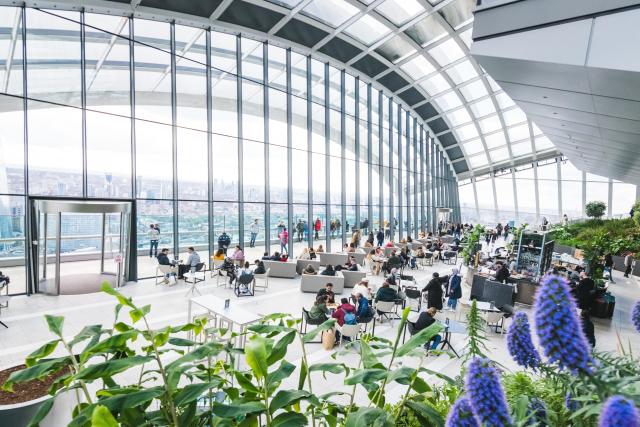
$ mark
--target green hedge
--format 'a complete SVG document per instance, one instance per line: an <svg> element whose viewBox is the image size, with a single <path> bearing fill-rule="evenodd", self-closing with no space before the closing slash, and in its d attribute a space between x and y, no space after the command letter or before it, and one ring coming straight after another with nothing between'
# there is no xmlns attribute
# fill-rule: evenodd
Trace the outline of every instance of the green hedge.
<svg viewBox="0 0 640 427"><path fill-rule="evenodd" d="M640 251L640 229L630 217L623 219L614 219L606 220L592 219L564 226L557 226L552 229L552 234L556 244L566 245L582 249L588 248L596 241L604 247L600 248L602 253L610 252L613 255L621 255L627 251L635 252Z"/></svg>

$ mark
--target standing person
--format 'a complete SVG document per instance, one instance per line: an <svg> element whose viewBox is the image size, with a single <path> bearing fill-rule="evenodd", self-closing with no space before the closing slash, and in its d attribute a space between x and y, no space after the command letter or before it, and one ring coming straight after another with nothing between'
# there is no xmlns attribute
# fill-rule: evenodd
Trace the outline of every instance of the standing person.
<svg viewBox="0 0 640 427"><path fill-rule="evenodd" d="M603 272L608 272L609 274L609 279L611 283L615 283L613 279L612 271L614 263L613 260L611 253L607 253L604 257L604 265Z"/></svg>
<svg viewBox="0 0 640 427"><path fill-rule="evenodd" d="M449 280L448 293L448 298L447 305L450 310L454 311L456 310L457 302L462 296L461 281L461 277L457 268L452 268L452 274Z"/></svg>
<svg viewBox="0 0 640 427"><path fill-rule="evenodd" d="M504 229L504 239L506 240L509 234L510 228L509 224L505 224Z"/></svg>
<svg viewBox="0 0 640 427"><path fill-rule="evenodd" d="M148 233L150 246L149 255L150 258L156 257L158 253L158 246L160 235L159 227L158 229L155 224L150 224L150 227Z"/></svg>
<svg viewBox="0 0 640 427"><path fill-rule="evenodd" d="M303 233L304 229L304 225L302 221L302 219L299 219L297 225L296 223L296 227L297 241L300 242L302 241Z"/></svg>
<svg viewBox="0 0 640 427"><path fill-rule="evenodd" d="M361 238L359 229L355 229L352 235L351 243L352 243L354 248L355 248L359 247L360 239Z"/></svg>
<svg viewBox="0 0 640 427"><path fill-rule="evenodd" d="M303 226L303 239L304 241L308 241L309 235L309 227L306 221L302 220Z"/></svg>
<svg viewBox="0 0 640 427"><path fill-rule="evenodd" d="M335 233L336 229L335 224L335 220L331 220L330 223L330 233L331 239L334 239L335 237Z"/></svg>
<svg viewBox="0 0 640 427"><path fill-rule="evenodd" d="M567 214L565 214L563 215L562 224L564 226L568 226L569 224L569 220Z"/></svg>
<svg viewBox="0 0 640 427"><path fill-rule="evenodd" d="M259 221L257 218L253 220L255 221L250 225L250 232L251 236L250 241L250 245L248 245L252 248L256 246L255 245L256 238L260 230L259 225Z"/></svg>
<svg viewBox="0 0 640 427"><path fill-rule="evenodd" d="M276 236L280 236L280 235L285 227L285 224L283 220L281 219L280 219L278 224L276 228Z"/></svg>
<svg viewBox="0 0 640 427"><path fill-rule="evenodd" d="M434 272L431 279L428 283L422 290L422 292L427 292L427 307L434 307L438 310L442 310L443 306L443 291L441 281L438 273Z"/></svg>
<svg viewBox="0 0 640 427"><path fill-rule="evenodd" d="M624 277L628 278L632 270L632 266L634 261L634 254L630 251L625 257L624 261L625 269Z"/></svg>
<svg viewBox="0 0 640 427"><path fill-rule="evenodd" d="M286 228L285 226L279 236L280 242L280 246L282 254L287 253L288 255L287 243L288 245L289 234Z"/></svg>
<svg viewBox="0 0 640 427"><path fill-rule="evenodd" d="M502 235L503 227L501 223L498 223L496 227L496 233L497 237L500 237Z"/></svg>
<svg viewBox="0 0 640 427"><path fill-rule="evenodd" d="M378 229L376 237L377 241L377 246L381 247L382 245L383 247L384 239L385 235L383 230L382 229Z"/></svg>
<svg viewBox="0 0 640 427"><path fill-rule="evenodd" d="M546 231L549 223L548 218L547 220L546 216L543 216L542 219L542 225L541 227L542 231Z"/></svg>
<svg viewBox="0 0 640 427"><path fill-rule="evenodd" d="M339 235L340 235L341 231L341 226L342 228L341 222L339 218L336 218L335 221L336 234Z"/></svg>
<svg viewBox="0 0 640 427"><path fill-rule="evenodd" d="M314 231L315 231L314 235L314 239L318 240L319 238L319 233L321 229L321 225L322 226L320 218L318 217L315 222L314 227Z"/></svg>

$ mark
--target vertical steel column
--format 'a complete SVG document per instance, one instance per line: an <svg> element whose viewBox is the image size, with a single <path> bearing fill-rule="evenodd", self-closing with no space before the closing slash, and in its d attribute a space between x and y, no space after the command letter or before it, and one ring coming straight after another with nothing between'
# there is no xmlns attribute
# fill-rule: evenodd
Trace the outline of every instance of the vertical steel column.
<svg viewBox="0 0 640 427"><path fill-rule="evenodd" d="M425 225L426 221L425 216L425 191L424 158L424 128L421 123L419 133L419 156L420 160L419 165L419 181L420 201L419 205L420 215L420 231L425 233Z"/></svg>
<svg viewBox="0 0 640 427"><path fill-rule="evenodd" d="M331 252L331 243L330 224L332 212L331 211L331 192L330 187L331 165L331 152L330 135L331 129L330 118L330 81L329 64L324 62L324 119L325 147L325 224L325 247L327 252Z"/></svg>
<svg viewBox="0 0 640 427"><path fill-rule="evenodd" d="M60 261L61 253L61 212L57 212L56 217L56 248L55 271L55 295L60 295L60 267L61 259Z"/></svg>
<svg viewBox="0 0 640 427"><path fill-rule="evenodd" d="M86 88L86 52L85 47L86 43L85 22L85 16L84 7L80 12L80 39L81 47L80 51L81 55L80 61L81 69L81 116L82 120L81 127L82 134L81 138L82 148L82 193L84 199L88 197L87 143L86 109L87 103Z"/></svg>
<svg viewBox="0 0 640 427"><path fill-rule="evenodd" d="M397 145L398 159L397 173L398 179L398 185L397 189L398 193L398 207L399 211L398 216L398 240L402 240L404 228L403 189L402 164L403 157L402 154L402 109L399 104L397 109L398 131Z"/></svg>
<svg viewBox="0 0 640 427"><path fill-rule="evenodd" d="M392 241L395 237L395 223L394 206L395 208L394 197L393 179L394 175L393 168L394 137L393 126L393 102L392 98L389 98L389 104L388 108L389 114L389 124L388 128L389 136L389 177L388 176L389 188L389 237Z"/></svg>
<svg viewBox="0 0 640 427"><path fill-rule="evenodd" d="M342 238L341 247L345 244L346 238L346 192L346 162L345 158L346 152L346 118L345 114L346 100L345 86L346 82L346 74L345 70L341 70L341 96L340 100L341 106L341 172L342 180L341 187L342 185L341 198L341 213L342 217L341 224Z"/></svg>
<svg viewBox="0 0 640 427"><path fill-rule="evenodd" d="M356 76L355 81L355 91L354 95L355 101L355 146L354 150L355 166L355 224L352 225L359 229L361 224L360 217L360 162L361 158L360 147L360 98L360 93L359 89L360 85L360 80Z"/></svg>
<svg viewBox="0 0 640 427"><path fill-rule="evenodd" d="M135 122L136 112L135 58L134 27L134 18L128 17L129 35L129 61L130 83L129 87L130 91L130 112L131 116L130 123L130 137L131 163L131 196L134 201L134 211L137 212L137 205L136 200L138 196L137 175L136 121ZM135 224L135 220L130 219L129 236L129 241L132 247L129 251L129 255L134 252L137 256L137 239ZM137 257L130 256L129 264L129 271L130 279L134 280L138 279Z"/></svg>
<svg viewBox="0 0 640 427"><path fill-rule="evenodd" d="M104 273L104 267L105 247L104 249L105 244L106 224L106 213L102 213L101 241L101 251L100 272L101 274ZM122 234L119 239L122 240Z"/></svg>
<svg viewBox="0 0 640 427"><path fill-rule="evenodd" d="M378 204L379 208L379 228L384 231L384 217L386 216L384 212L384 160L384 144L383 140L384 130L384 119L383 115L384 111L383 102L384 99L382 91L377 91L378 95L378 138L379 142L378 147L378 184L379 200Z"/></svg>
<svg viewBox="0 0 640 427"><path fill-rule="evenodd" d="M480 221L479 220L480 215L478 201L478 197L475 178L473 178L472 181L474 196L475 207L476 213L476 222Z"/></svg>
<svg viewBox="0 0 640 427"><path fill-rule="evenodd" d="M213 217L214 213L213 204L213 188L214 176L213 169L214 165L213 160L213 136L212 111L213 107L212 102L213 91L211 79L211 32L209 29L205 31L206 57L206 97L207 119L207 153L208 175L207 177L208 183L207 209L208 213L208 239L209 261L210 269L212 266L211 257L215 250L215 239L214 221Z"/></svg>
<svg viewBox="0 0 640 427"><path fill-rule="evenodd" d="M405 234L407 237L411 235L412 226L411 225L412 220L411 207L411 199L410 195L411 187L411 182L410 177L412 167L411 166L411 158L410 154L411 150L411 133L410 116L408 110L405 113L405 166L405 201L406 209L404 209L406 216L405 223L406 221Z"/></svg>
<svg viewBox="0 0 640 427"><path fill-rule="evenodd" d="M417 237L417 231L419 227L419 222L418 211L420 206L418 189L421 188L420 177L418 166L418 143L419 139L418 134L418 125L416 119L412 117L413 125L413 133L412 131L413 141L412 145L413 151L413 170L412 168L413 184L413 224L412 231L415 237Z"/></svg>
<svg viewBox="0 0 640 427"><path fill-rule="evenodd" d="M287 116L287 190L287 208L288 212L287 227L289 234L288 248L288 252L291 252L290 248L292 247L291 243L293 235L292 233L293 227L293 190L292 161L292 95L291 91L292 87L291 69L292 71L291 60L291 50L290 48L286 50L286 94Z"/></svg>
<svg viewBox="0 0 640 427"><path fill-rule="evenodd" d="M432 218L432 214L431 191L432 181L431 177L430 146L430 137L429 133L427 129L425 129L424 153L424 157L423 161L424 165L425 185L426 183L425 192L425 203L424 208L426 211L425 225L426 229L425 231L433 230L431 222Z"/></svg>
<svg viewBox="0 0 640 427"><path fill-rule="evenodd" d="M534 164L533 169L534 175L535 197L536 206L535 215L536 213L535 219L536 223L540 223L540 214L539 193L538 177L537 168L537 164Z"/></svg>
<svg viewBox="0 0 640 427"><path fill-rule="evenodd" d="M267 43L263 43L263 78L264 88L263 92L264 140L264 159L265 205L263 222L264 234L264 248L267 253L271 253L270 248L271 239L270 218L271 220L270 211L270 138L269 119L270 115L269 104L269 51Z"/></svg>
<svg viewBox="0 0 640 427"><path fill-rule="evenodd" d="M612 202L613 184L613 180L610 178L608 182L608 194L607 211L607 215L610 219L612 216Z"/></svg>
<svg viewBox="0 0 640 427"><path fill-rule="evenodd" d="M307 100L306 104L307 150L307 166L308 170L307 177L307 185L308 189L307 196L307 222L309 231L308 236L307 243L309 247L313 246L315 231L315 226L313 218L313 168L312 145L312 129L313 125L312 114L312 87L311 60L311 56L307 56L306 61L306 82Z"/></svg>
<svg viewBox="0 0 640 427"><path fill-rule="evenodd" d="M172 129L172 163L173 183L172 188L173 192L172 196L173 216L172 220L173 246L173 252L177 257L179 252L178 207L178 196L179 192L178 183L177 154L177 93L176 70L176 51L175 28L175 22L170 22L170 55L171 93Z"/></svg>
<svg viewBox="0 0 640 427"><path fill-rule="evenodd" d="M27 63L27 51L26 10L24 4L20 9L20 18L22 45L22 90L23 126L23 157L24 161L23 166L24 199L25 225L25 248L29 248L25 253L25 265L27 281L26 293L29 295L38 291L39 278L34 274L39 261L39 248L36 244L36 253L34 258L33 249L33 241L39 236L33 236L32 231L33 221L37 222L35 229L38 225L39 218L33 218L34 209L32 209L29 198L29 189L30 185L28 163L29 165L29 157L28 142L29 138L28 129L28 86ZM46 239L45 241L45 254L46 252Z"/></svg>
<svg viewBox="0 0 640 427"><path fill-rule="evenodd" d="M557 180L558 202L558 214L560 218L561 220L562 218L563 213L562 198L562 172L561 163L560 159L556 159L557 175Z"/></svg>
<svg viewBox="0 0 640 427"><path fill-rule="evenodd" d="M581 208L581 217L584 218L585 216L586 196L587 185L586 184L586 172L582 170L582 193L581 197L582 201Z"/></svg>
<svg viewBox="0 0 640 427"><path fill-rule="evenodd" d="M237 121L238 137L237 141L238 169L238 205L239 209L238 214L238 244L244 249L244 204L243 181L244 159L243 144L243 104L242 99L243 95L242 80L242 50L241 37L239 34L236 38L236 67L237 73L236 77L237 87Z"/></svg>
<svg viewBox="0 0 640 427"><path fill-rule="evenodd" d="M498 206L497 199L497 195L495 181L495 177L492 173L490 176L491 181L493 197L494 215L495 220L498 221L500 216Z"/></svg>
<svg viewBox="0 0 640 427"><path fill-rule="evenodd" d="M367 160L367 178L368 196L367 200L368 208L368 214L367 218L369 231L373 233L373 191L372 184L373 186L372 178L373 172L372 138L372 86L370 82L367 86Z"/></svg>
<svg viewBox="0 0 640 427"><path fill-rule="evenodd" d="M516 219L519 219L519 208L518 201L517 188L514 170L512 168L511 176L512 184L512 188L514 199L514 204Z"/></svg>

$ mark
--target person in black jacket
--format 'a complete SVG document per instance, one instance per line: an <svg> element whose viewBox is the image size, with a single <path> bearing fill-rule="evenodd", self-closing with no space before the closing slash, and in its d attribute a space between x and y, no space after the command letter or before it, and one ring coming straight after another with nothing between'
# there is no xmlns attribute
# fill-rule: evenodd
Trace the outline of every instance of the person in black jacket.
<svg viewBox="0 0 640 427"><path fill-rule="evenodd" d="M381 229L379 229L376 236L378 246L383 246L384 240L384 231Z"/></svg>
<svg viewBox="0 0 640 427"><path fill-rule="evenodd" d="M414 323L408 322L408 328L411 335L415 335L417 333L430 326L436 322L435 317L437 310L435 307L428 307L425 311L421 312L416 322ZM440 343L443 338L439 335L435 335L429 342L425 343L424 347L427 348L436 349Z"/></svg>
<svg viewBox="0 0 640 427"><path fill-rule="evenodd" d="M498 262L495 264L499 265L499 267L495 275L495 281L502 283L506 283L507 279L510 277L510 273L508 267L502 262Z"/></svg>
<svg viewBox="0 0 640 427"><path fill-rule="evenodd" d="M159 265L174 266L174 263L168 258L169 249L165 248L164 248L158 253L157 258ZM176 272L171 272L173 273L166 273L165 276L164 283L169 283L169 280L170 276L176 276Z"/></svg>
<svg viewBox="0 0 640 427"><path fill-rule="evenodd" d="M587 310L591 309L594 301L595 289L595 284L594 280L589 277L585 272L580 272L580 280L577 285L576 294L579 309Z"/></svg>
<svg viewBox="0 0 640 427"><path fill-rule="evenodd" d="M613 275L612 272L614 264L613 258L611 253L607 253L604 257L604 267L603 272L608 272L609 275L609 279L611 283L615 283L613 279Z"/></svg>
<svg viewBox="0 0 640 427"><path fill-rule="evenodd" d="M329 264L325 267L325 269L319 274L322 275L331 276L335 276L335 270L333 266Z"/></svg>
<svg viewBox="0 0 640 427"><path fill-rule="evenodd" d="M422 290L422 292L428 292L427 301L427 307L431 308L432 306L438 310L442 310L443 306L443 290L441 281L438 273L434 271L432 278L428 283Z"/></svg>
<svg viewBox="0 0 640 427"><path fill-rule="evenodd" d="M582 328L585 336L593 349L596 344L596 340L594 330L594 325L590 318L590 310L584 308L581 312L581 318Z"/></svg>

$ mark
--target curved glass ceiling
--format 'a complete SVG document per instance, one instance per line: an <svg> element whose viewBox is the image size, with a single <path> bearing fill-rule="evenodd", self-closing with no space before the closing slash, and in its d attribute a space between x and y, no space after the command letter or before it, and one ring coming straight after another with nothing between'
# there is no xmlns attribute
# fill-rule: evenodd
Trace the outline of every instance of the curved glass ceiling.
<svg viewBox="0 0 640 427"><path fill-rule="evenodd" d="M314 55L325 56L346 66L365 79L377 81L411 110L424 119L446 152L459 179L515 167L522 164L555 156L560 154L535 125L470 55L475 0L223 0L171 2L160 0L133 0L130 4L117 1L105 1L113 7L91 10L116 14L130 14L133 8L137 16L168 20L199 26L208 26L233 32L245 32ZM57 3L78 6L78 1L63 0Z"/></svg>

